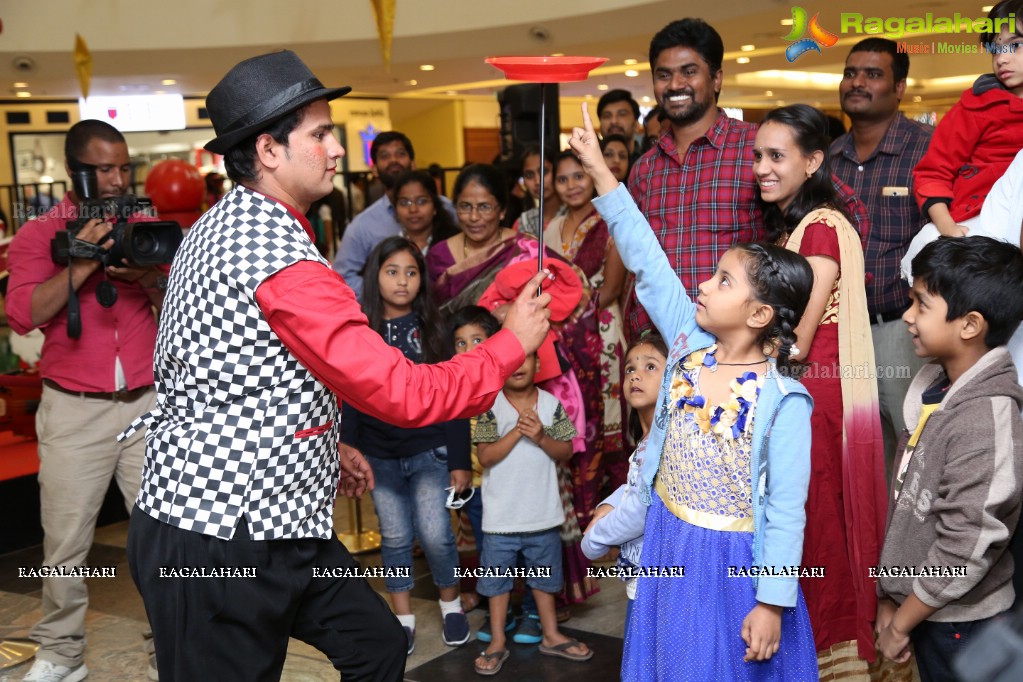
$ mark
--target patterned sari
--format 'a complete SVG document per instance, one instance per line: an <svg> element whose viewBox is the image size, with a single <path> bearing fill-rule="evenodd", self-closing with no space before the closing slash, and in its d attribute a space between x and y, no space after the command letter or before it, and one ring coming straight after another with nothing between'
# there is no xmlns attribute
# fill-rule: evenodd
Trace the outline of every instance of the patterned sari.
<svg viewBox="0 0 1023 682"><path fill-rule="evenodd" d="M575 452L569 466L559 465L559 482L566 519L561 530L563 545L563 568L566 586L563 598L570 603L579 603L599 591L595 579L585 577L590 564L581 551L582 528L587 526L598 501L600 457L603 445L599 437L601 410L599 400L594 401L586 396L599 396L600 337L597 330L595 306L587 288L587 306L559 332L558 349L572 368L561 376L538 385L556 396L563 404L581 436L572 442ZM514 233L508 238L456 264L447 241L434 245L427 256L427 269L436 303L444 314L450 314L467 305L475 305L500 271L509 265L526 260L536 261L540 244L537 239L523 233ZM544 258L561 258L547 248Z"/></svg>
<svg viewBox="0 0 1023 682"><path fill-rule="evenodd" d="M598 311L598 328L601 340L600 359L600 390L603 409L602 427L604 468L609 476L612 490L624 482L628 466L623 435L623 426L626 409L622 390L624 353L624 343L621 311L618 302L614 301L604 309ZM544 240L547 247L557 252L580 269L596 291L605 282L605 266L607 254L612 242L607 226L594 209L577 228L571 242L564 242L561 238L562 230L567 214L560 214L552 219L544 234Z"/></svg>

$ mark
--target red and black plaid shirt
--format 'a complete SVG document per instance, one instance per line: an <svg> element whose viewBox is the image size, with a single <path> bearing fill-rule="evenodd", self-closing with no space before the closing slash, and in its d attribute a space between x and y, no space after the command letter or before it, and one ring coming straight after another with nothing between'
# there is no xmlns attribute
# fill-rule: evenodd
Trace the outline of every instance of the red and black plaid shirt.
<svg viewBox="0 0 1023 682"><path fill-rule="evenodd" d="M656 145L638 160L631 171L628 186L634 199L651 226L674 269L688 292L695 292L698 284L712 277L722 256L733 244L761 240L765 234L763 217L758 205L756 180L752 168L757 125L730 118L720 109L718 118L705 135L694 140L680 160L671 129L662 134ZM626 334L630 341L653 324L630 290L624 311ZM835 179L836 188L864 239L869 225L865 208L846 185Z"/></svg>

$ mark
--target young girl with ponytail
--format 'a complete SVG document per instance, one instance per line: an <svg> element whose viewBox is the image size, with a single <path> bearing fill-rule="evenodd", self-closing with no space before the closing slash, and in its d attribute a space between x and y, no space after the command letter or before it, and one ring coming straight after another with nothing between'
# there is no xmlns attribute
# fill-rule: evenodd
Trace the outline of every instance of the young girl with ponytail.
<svg viewBox="0 0 1023 682"><path fill-rule="evenodd" d="M813 626L822 678L851 673L868 674L868 662L875 661L874 630L877 608L874 582L868 570L877 564L882 543L887 505L875 364L865 290L864 262L860 237L840 209L830 171L829 139L824 114L802 103L770 111L756 134L753 168L757 180L769 239L807 258L816 278L803 319L796 330L798 350L793 356L805 364L801 380L815 402L812 418L812 463L802 564L825 567L824 576L802 579L802 587Z"/></svg>
<svg viewBox="0 0 1023 682"><path fill-rule="evenodd" d="M695 302L687 294L641 212L605 164L584 103L584 129L574 129L570 142L601 196L593 201L610 228L626 267L635 273L637 295L664 338L671 344L642 463L637 495L623 495L615 516L643 539L636 598L626 633L622 680L688 680L817 679L817 664L810 622L798 583L810 470L810 417L814 404L805 389L788 374L797 326L809 299L814 276L805 258L773 244L735 245L724 254L713 277L699 285Z"/></svg>

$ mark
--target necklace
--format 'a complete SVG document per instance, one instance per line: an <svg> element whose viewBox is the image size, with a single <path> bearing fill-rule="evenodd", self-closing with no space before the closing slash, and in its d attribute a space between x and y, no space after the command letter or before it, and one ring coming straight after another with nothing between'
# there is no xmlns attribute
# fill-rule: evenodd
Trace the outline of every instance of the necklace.
<svg viewBox="0 0 1023 682"><path fill-rule="evenodd" d="M708 349L704 355L702 363L713 373L717 372L718 366L737 366L741 367L758 365L769 361L766 356L760 360L742 363L735 363L721 362L716 359L715 355L718 349L716 344Z"/></svg>
<svg viewBox="0 0 1023 682"><path fill-rule="evenodd" d="M767 362L767 358L756 361L744 363L733 363L717 362L710 368L711 372L716 372L718 366L751 366Z"/></svg>
<svg viewBox="0 0 1023 682"><path fill-rule="evenodd" d="M694 422L703 433L712 432L727 440L739 438L743 433L748 433L752 425L752 414L764 379L751 371L745 372L730 383L730 398L722 405L710 405L699 390L699 371L703 366L713 371L713 354L717 349L715 345L705 351L694 352L682 360L673 377L669 397L670 404L684 411L686 420Z"/></svg>
<svg viewBox="0 0 1023 682"><path fill-rule="evenodd" d="M462 233L463 241L462 249L463 255L463 260L468 258L470 254L487 249L491 246L499 242L503 233L503 227L499 227L494 237L487 243L481 247L475 248L470 252L467 239L464 232Z"/></svg>
<svg viewBox="0 0 1023 682"><path fill-rule="evenodd" d="M433 237L432 232L428 234L424 244L421 245L416 239L414 239L402 226L400 236L410 241L418 247L423 254L425 256L429 248L432 244Z"/></svg>

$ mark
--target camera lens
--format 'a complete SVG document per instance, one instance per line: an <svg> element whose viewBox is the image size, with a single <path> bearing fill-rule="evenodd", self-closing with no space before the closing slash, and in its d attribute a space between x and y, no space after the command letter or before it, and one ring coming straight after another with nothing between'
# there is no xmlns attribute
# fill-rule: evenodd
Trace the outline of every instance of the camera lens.
<svg viewBox="0 0 1023 682"><path fill-rule="evenodd" d="M135 230L133 234L132 245L132 251L139 256L147 256L155 254L159 244L152 232L144 230Z"/></svg>

